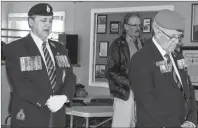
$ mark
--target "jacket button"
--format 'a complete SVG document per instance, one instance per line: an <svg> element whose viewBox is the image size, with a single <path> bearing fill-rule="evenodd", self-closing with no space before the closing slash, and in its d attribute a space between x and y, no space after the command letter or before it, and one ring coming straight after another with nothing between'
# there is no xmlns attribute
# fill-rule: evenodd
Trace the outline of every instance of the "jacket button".
<svg viewBox="0 0 198 128"><path fill-rule="evenodd" d="M40 107L41 107L41 104L39 103L36 104Z"/></svg>

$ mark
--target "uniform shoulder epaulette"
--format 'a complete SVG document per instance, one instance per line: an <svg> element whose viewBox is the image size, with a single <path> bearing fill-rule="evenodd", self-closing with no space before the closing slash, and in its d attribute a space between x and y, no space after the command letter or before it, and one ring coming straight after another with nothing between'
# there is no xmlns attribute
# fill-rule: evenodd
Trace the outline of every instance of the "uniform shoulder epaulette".
<svg viewBox="0 0 198 128"><path fill-rule="evenodd" d="M56 40L50 39L49 38L50 41L56 44L59 44L64 45L64 43Z"/></svg>
<svg viewBox="0 0 198 128"><path fill-rule="evenodd" d="M60 44L65 45L64 43L59 41Z"/></svg>

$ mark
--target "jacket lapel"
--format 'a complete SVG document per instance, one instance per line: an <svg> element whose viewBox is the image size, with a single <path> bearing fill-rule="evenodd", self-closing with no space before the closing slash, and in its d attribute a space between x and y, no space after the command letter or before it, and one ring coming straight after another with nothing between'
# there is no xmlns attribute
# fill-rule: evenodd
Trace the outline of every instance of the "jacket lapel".
<svg viewBox="0 0 198 128"><path fill-rule="evenodd" d="M48 40L49 45L51 50L54 57L54 61L57 69L59 67L56 60L56 56L60 53L56 51L58 50L57 49L54 43L50 40Z"/></svg>
<svg viewBox="0 0 198 128"><path fill-rule="evenodd" d="M27 42L23 42L25 43L25 47L27 50L29 54L29 56L40 56L41 57L42 65L42 69L46 71L47 74L47 72L44 61L43 60L43 59L39 50L35 43L30 34L29 34L26 36Z"/></svg>
<svg viewBox="0 0 198 128"><path fill-rule="evenodd" d="M50 40L48 40L49 45L51 49L52 53L54 57L54 60L56 68L56 79L57 85L56 83L55 90L57 87L58 84L59 86L62 76L62 74L61 69L58 65L57 61L56 56L60 54L57 50L56 45Z"/></svg>
<svg viewBox="0 0 198 128"><path fill-rule="evenodd" d="M124 53L127 58L127 62L131 61L130 60L130 54L129 47L126 41L124 40L122 40L122 44L124 44L120 46L125 47L120 49L124 51L121 51Z"/></svg>
<svg viewBox="0 0 198 128"><path fill-rule="evenodd" d="M35 43L30 34L29 33L26 37L27 42L23 42L25 43L25 47L31 56L32 55L37 55L41 56L40 52L38 48Z"/></svg>
<svg viewBox="0 0 198 128"><path fill-rule="evenodd" d="M152 55L152 60L155 66L156 66L156 62L163 61L164 61L164 59L157 47L155 45L153 41L151 40L153 39L149 40L149 42L145 45L150 45L148 46L149 48L149 52L151 57ZM169 82L170 85L174 85L172 86L176 89L178 89L177 85L171 83L175 82L174 81L174 80L171 74L170 73L172 72L166 72L168 73L163 73L163 75L165 78L167 82ZM161 72L159 67L157 67L160 72Z"/></svg>
<svg viewBox="0 0 198 128"><path fill-rule="evenodd" d="M149 53L150 53L152 57L155 62L159 61L163 61L164 60L161 54L157 48L152 40L153 39L149 40L148 44L145 44L150 46L148 46L150 50Z"/></svg>
<svg viewBox="0 0 198 128"><path fill-rule="evenodd" d="M177 55L173 56L174 61L180 76L184 90L185 94L187 94L188 97L188 91L189 89L187 85L186 87L187 81L187 72L183 69L179 69L177 61L181 59L183 59L183 57Z"/></svg>
<svg viewBox="0 0 198 128"><path fill-rule="evenodd" d="M26 41L24 43L25 48L27 51L28 55L26 56L40 56L41 58L42 66L42 68L41 73L42 71L41 77L43 77L47 79L46 82L47 80L49 84L49 80L47 72L44 61L39 50L30 34L29 34L25 37L26 39Z"/></svg>

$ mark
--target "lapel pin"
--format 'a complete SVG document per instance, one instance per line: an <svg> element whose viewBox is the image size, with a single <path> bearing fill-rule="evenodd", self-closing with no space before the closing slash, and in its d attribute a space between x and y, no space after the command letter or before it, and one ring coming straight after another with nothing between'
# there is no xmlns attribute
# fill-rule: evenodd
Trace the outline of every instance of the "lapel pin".
<svg viewBox="0 0 198 128"><path fill-rule="evenodd" d="M17 114L16 119L19 120L25 120L25 116L24 111L25 110L21 109L20 110Z"/></svg>
<svg viewBox="0 0 198 128"><path fill-rule="evenodd" d="M56 48L54 43L51 42L51 45Z"/></svg>

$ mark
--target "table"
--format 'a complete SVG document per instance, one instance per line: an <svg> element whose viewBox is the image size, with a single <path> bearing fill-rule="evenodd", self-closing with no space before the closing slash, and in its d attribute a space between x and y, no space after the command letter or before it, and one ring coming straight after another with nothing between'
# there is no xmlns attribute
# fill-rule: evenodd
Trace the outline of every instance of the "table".
<svg viewBox="0 0 198 128"><path fill-rule="evenodd" d="M110 117L110 118L95 126L93 127L97 127L106 122L112 119L111 117L113 116L113 106L73 106L75 107L67 108L66 109L66 114L69 115L70 115L70 128L73 128L73 116L84 117L86 120L86 128L90 127L89 126L89 118L92 117Z"/></svg>
<svg viewBox="0 0 198 128"><path fill-rule="evenodd" d="M88 103L93 99L113 99L113 96L109 95L95 95L89 96L89 95L85 97L76 97L72 100L83 101L84 103Z"/></svg>

